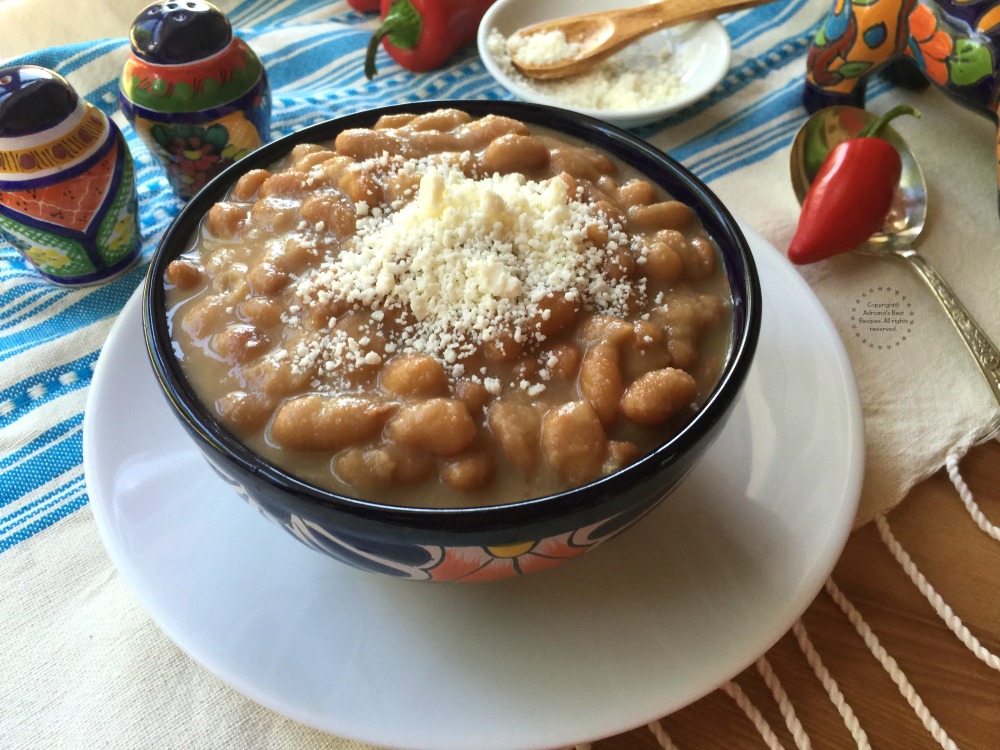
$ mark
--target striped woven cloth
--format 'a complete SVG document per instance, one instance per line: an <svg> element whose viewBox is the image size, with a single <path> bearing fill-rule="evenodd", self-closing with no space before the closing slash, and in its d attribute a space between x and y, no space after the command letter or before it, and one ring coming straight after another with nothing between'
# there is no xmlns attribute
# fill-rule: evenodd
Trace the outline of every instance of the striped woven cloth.
<svg viewBox="0 0 1000 750"><path fill-rule="evenodd" d="M117 38L47 49L3 63L43 65L63 75L89 101L117 119L136 161L143 261L127 274L101 286L69 291L44 282L12 247L0 240L0 645L0 747L324 747L357 750L362 745L319 734L268 712L211 679L159 634L121 585L101 546L91 513L82 463L82 433L87 394L101 349L124 304L143 282L145 268L159 237L180 209L163 173L117 110L117 80L128 52L125 28ZM708 183L736 215L781 250L787 247L799 212L788 182L788 147L806 116L800 100L807 47L829 5L829 0L778 0L768 5L722 18L735 50L729 74L708 96L666 120L634 131L685 164ZM869 353L851 339L850 307L872 267L847 259L803 272L840 330L858 376L866 423L868 469L859 523L899 501L912 484L938 468L949 450L979 434L993 412L963 349L934 303L903 268L880 266L876 278L907 289L920 318L921 343L888 357ZM352 11L346 0L226 0L217 3L266 66L273 92L272 137L277 138L323 120L379 105L429 99L510 99L486 71L473 46L461 51L442 69L422 75L406 72L380 51L379 74L371 83L363 76L363 57L375 20ZM995 221L993 126L929 92L921 95L922 130L905 131L913 146L938 158L924 167L937 181L936 245L925 246L990 330L1000 332L1000 310L993 300L998 254L952 264L949 245L971 252L995 246L966 214ZM869 107L882 112L906 96L875 80L868 90ZM921 420L908 419L916 392L925 395ZM172 689L170 702L156 697Z"/></svg>

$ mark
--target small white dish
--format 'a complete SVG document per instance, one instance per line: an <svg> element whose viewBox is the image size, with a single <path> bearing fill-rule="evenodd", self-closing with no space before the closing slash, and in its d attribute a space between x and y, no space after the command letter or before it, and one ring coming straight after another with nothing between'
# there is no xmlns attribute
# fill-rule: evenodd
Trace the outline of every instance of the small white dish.
<svg viewBox="0 0 1000 750"><path fill-rule="evenodd" d="M627 109L595 109L561 100L553 85L559 82L531 81L494 57L490 50L490 36L494 30L507 37L527 25L555 18L634 6L640 0L498 0L485 14L478 29L477 43L480 56L489 73L512 94L525 101L568 109L624 127L636 127L658 121L704 97L720 82L729 70L731 55L731 41L723 25L715 20L684 24L649 35L619 53L623 59L636 63L632 68L637 68L666 47L674 51L664 63L665 74L671 73L677 77L679 85L675 94L658 102Z"/></svg>
<svg viewBox="0 0 1000 750"><path fill-rule="evenodd" d="M785 633L816 596L843 550L857 508L863 465L862 421L854 376L839 336L811 289L776 249L744 226L759 268L763 293L763 319L757 355L728 425L669 503L665 503L618 538L560 567L521 578L481 585L433 585L362 572L312 551L253 511L209 466L170 410L146 362L138 292L122 312L102 353L89 395L83 434L84 464L92 511L111 560L156 624L197 662L248 697L302 723L348 738L413 750L523 750L579 744L632 729L696 700L748 666ZM178 699L164 686L163 701ZM139 723L155 717L121 718Z"/></svg>

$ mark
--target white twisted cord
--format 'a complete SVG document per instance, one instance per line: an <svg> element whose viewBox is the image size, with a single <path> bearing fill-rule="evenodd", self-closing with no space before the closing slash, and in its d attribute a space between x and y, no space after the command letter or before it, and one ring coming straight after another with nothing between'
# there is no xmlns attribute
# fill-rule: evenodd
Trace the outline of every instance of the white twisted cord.
<svg viewBox="0 0 1000 750"><path fill-rule="evenodd" d="M757 670L770 690L776 702L788 728L799 750L812 750L811 742L795 712L794 707L780 681L765 656L761 656L755 663Z"/></svg>
<svg viewBox="0 0 1000 750"><path fill-rule="evenodd" d="M945 464L948 475L965 506L971 516L980 528L984 532L996 541L1000 542L1000 527L991 523L974 500L972 493L965 482L959 471L959 462L963 455L959 453L950 453L945 460Z"/></svg>
<svg viewBox="0 0 1000 750"><path fill-rule="evenodd" d="M753 704L741 688L735 683L731 681L722 685L719 689L728 695L747 716L761 735L770 750L785 750L775 733L761 713Z"/></svg>
<svg viewBox="0 0 1000 750"><path fill-rule="evenodd" d="M659 721L652 721L646 726L650 731L658 742L663 750L679 750L672 740L663 728Z"/></svg>
<svg viewBox="0 0 1000 750"><path fill-rule="evenodd" d="M826 691L831 701L837 709L859 750L871 750L871 745L852 708L847 702L838 685L823 663L819 654L812 643L802 621L798 620L793 626L793 633L806 660Z"/></svg>
<svg viewBox="0 0 1000 750"><path fill-rule="evenodd" d="M881 645L877 637L860 614L847 599L831 577L825 582L825 589L845 614L872 654L890 676L902 695L934 739L946 750L958 750L957 746L933 716L896 662Z"/></svg>
<svg viewBox="0 0 1000 750"><path fill-rule="evenodd" d="M993 669L1000 671L1000 658L982 645L928 581L893 534L886 518L880 514L875 520L881 539L914 584L927 600L941 619L963 644L982 662Z"/></svg>

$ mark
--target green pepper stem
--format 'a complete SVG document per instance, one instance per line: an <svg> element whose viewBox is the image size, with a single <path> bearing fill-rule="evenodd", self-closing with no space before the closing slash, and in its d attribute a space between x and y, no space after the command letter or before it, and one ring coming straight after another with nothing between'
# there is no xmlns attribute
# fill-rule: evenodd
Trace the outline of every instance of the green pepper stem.
<svg viewBox="0 0 1000 750"><path fill-rule="evenodd" d="M907 104L900 104L890 110L877 119L869 123L860 131L856 137L878 137L882 131L891 120L903 115L910 115L918 118L921 116L919 111Z"/></svg>
<svg viewBox="0 0 1000 750"><path fill-rule="evenodd" d="M366 50L364 69L367 79L371 80L377 73L375 59L379 45L384 38L388 36L390 44L402 50L411 50L416 47L420 39L422 31L422 17L410 0L396 0L392 4L378 28L374 31Z"/></svg>

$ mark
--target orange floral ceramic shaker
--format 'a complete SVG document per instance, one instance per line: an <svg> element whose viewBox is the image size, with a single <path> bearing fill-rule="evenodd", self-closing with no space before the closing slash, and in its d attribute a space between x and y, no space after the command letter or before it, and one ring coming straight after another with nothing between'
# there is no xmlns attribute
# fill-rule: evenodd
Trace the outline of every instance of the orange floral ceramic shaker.
<svg viewBox="0 0 1000 750"><path fill-rule="evenodd" d="M125 115L149 150L164 164L171 187L180 198L188 200L221 171L268 140L270 127L270 103L269 84L263 65L247 44L233 33L228 19L218 8L201 0L181 0L153 3L140 12L130 30L131 51L120 78L120 104Z"/></svg>
<svg viewBox="0 0 1000 750"><path fill-rule="evenodd" d="M102 282L125 271L138 257L140 240L136 217L138 205L133 163L125 140L115 124L96 107L84 100L65 79L47 68L27 65L0 68L0 235L18 249L43 277L59 285L76 286Z"/></svg>

